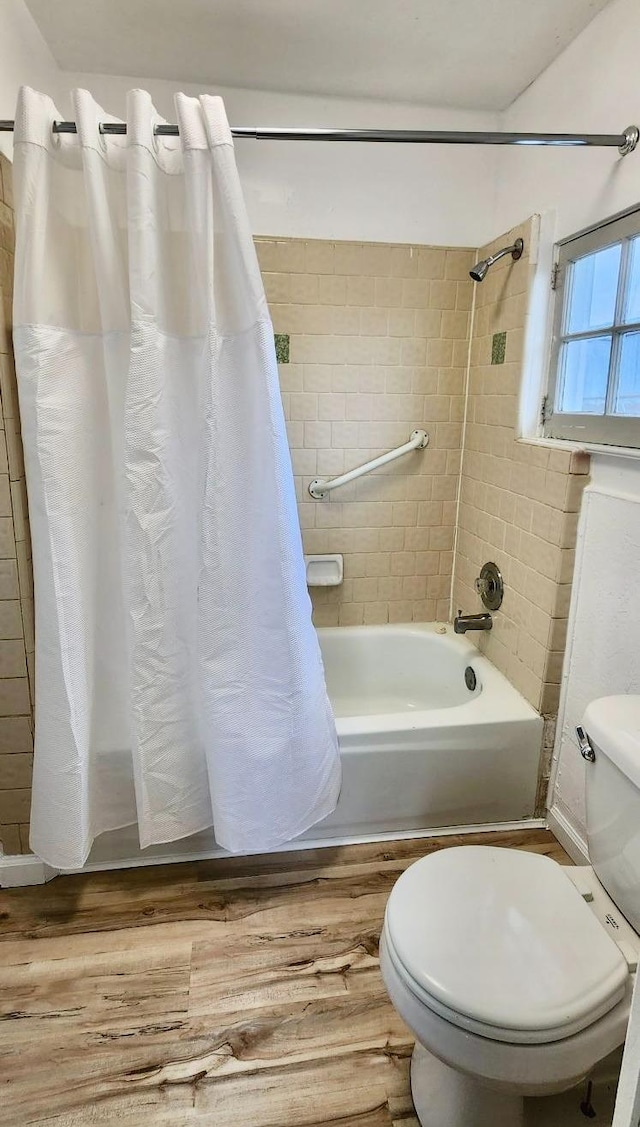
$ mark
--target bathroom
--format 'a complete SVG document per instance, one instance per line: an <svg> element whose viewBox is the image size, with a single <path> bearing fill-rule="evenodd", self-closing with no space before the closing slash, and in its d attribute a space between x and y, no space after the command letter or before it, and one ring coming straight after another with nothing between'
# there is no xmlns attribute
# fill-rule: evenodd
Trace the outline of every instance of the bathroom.
<svg viewBox="0 0 640 1127"><path fill-rule="evenodd" d="M640 479L632 352L639 314L633 237L640 232L640 153L626 129L640 122L634 44L640 13L630 0L563 0L562 4L424 5L270 4L5 0L0 13L0 399L0 906L7 1123L244 1124L279 1127L555 1123L637 1124L640 1008L631 1002L638 927L612 877L600 901L599 839L587 838L587 786L608 767L597 702L640 693L634 578L640 544ZM49 359L53 395L64 345L28 334L66 325L78 357L99 325L103 350L84 358L115 389L125 369L110 342L122 331L118 278L128 219L109 227L139 177L123 181L126 137L90 129L101 122L176 123L190 143L192 200L211 150L240 220L225 253L250 280L248 304L266 294L273 335L257 343L273 359L288 442L266 447L268 389L251 390L219 435L212 513L226 551L205 566L229 569L221 604L211 605L201 576L203 614L225 614L250 651L238 699L258 734L279 717L259 710L267 695L261 654L272 653L280 700L302 693L309 741L293 771L267 777L260 754L225 775L225 741L218 739L206 773L171 757L190 716L167 708L154 680L142 676L130 694L146 729L135 771L116 754L81 761L64 741L87 714L106 747L121 748L131 641L167 667L173 624L182 642L184 582L160 623L143 617L155 588L143 572L128 642L115 543L117 514L103 447L128 443L128 481L144 484L151 504L190 520L197 469L183 438L198 421L183 403L181 504L169 504L141 481L152 460L117 433L117 397L75 410L79 396L30 396L34 375ZM479 960L499 938L484 922L503 908L507 922L533 902L539 863L543 911L574 937L560 964L583 967L577 938L592 929L610 987L600 1048L555 1082L546 1063L541 1086L483 1086L480 1044L539 1054L585 1038L587 981L575 969L582 1036L526 1030L494 1039L464 1011L473 1062L449 1068L458 1050L420 1058L420 1024L397 984L382 927L417 873L434 874L408 902L451 897L434 911L455 934L446 972L494 981ZM616 310L587 329L587 343L630 342L627 403L562 411L559 350L573 290L565 283L575 259L622 245ZM159 305L190 332L207 303L170 240L150 247L167 279ZM160 213L202 235L182 190L180 136L152 134ZM517 980L544 974L522 931L499 945ZM79 707L67 724L56 662L72 654L92 667L86 682L62 665ZM296 621L302 689L279 627ZM407 445L400 455L327 491L322 485ZM54 540L70 549L56 589L48 580ZM372 130L384 137L316 139L320 130ZM255 797L254 837L232 810ZM324 686L316 639L320 641L331 715L306 685ZM79 134L38 130L47 119L79 122ZM194 238L189 259L206 271L206 238ZM639 885L630 829L625 888ZM215 731L228 720L214 698L203 705ZM200 663L218 677L221 650L210 645ZM52 512L45 476L66 495ZM284 528L282 575L271 549ZM616 775L615 801L622 812L629 797ZM454 900L457 880L469 906L466 918ZM235 143L220 145L226 113ZM411 909L411 928L434 926ZM146 552L129 524L130 550ZM93 572L84 545L99 545ZM193 362L183 339L180 371ZM562 922L565 898L578 912ZM457 1078L473 1074L472 1096Z"/></svg>

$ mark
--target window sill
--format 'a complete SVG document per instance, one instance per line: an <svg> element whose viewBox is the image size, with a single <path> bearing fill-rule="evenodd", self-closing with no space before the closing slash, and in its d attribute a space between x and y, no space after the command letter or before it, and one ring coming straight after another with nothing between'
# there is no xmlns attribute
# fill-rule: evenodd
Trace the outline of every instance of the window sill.
<svg viewBox="0 0 640 1127"><path fill-rule="evenodd" d="M585 442L577 442L572 440L536 436L532 437L521 437L516 440L524 444L538 446L556 450L560 449L572 452L603 455L634 460L640 460L640 448L619 446Z"/></svg>

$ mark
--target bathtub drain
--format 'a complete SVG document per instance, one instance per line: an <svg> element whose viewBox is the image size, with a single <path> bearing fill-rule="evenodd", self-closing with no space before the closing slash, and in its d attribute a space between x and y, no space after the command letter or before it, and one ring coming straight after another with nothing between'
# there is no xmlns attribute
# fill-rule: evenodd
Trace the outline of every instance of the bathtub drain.
<svg viewBox="0 0 640 1127"><path fill-rule="evenodd" d="M477 682L476 674L471 666L467 666L465 670L465 683L468 689L473 692L476 688Z"/></svg>

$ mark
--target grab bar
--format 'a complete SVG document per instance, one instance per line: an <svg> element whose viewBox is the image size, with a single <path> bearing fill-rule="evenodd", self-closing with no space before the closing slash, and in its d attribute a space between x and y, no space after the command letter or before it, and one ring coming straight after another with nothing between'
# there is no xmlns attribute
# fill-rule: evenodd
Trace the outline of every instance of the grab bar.
<svg viewBox="0 0 640 1127"><path fill-rule="evenodd" d="M308 488L309 494L315 499L322 499L332 490L376 469L381 466L414 450L425 448L429 441L429 435L423 430L414 430L407 443L343 474L336 478L330 480L322 479L313 479Z"/></svg>

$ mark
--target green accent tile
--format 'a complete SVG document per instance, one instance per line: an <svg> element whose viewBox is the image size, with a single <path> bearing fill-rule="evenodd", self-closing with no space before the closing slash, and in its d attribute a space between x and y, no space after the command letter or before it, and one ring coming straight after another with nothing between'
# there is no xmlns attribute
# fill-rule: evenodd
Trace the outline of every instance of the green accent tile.
<svg viewBox="0 0 640 1127"><path fill-rule="evenodd" d="M494 333L492 338L491 365L502 364L505 362L506 346L506 331Z"/></svg>
<svg viewBox="0 0 640 1127"><path fill-rule="evenodd" d="M289 334L276 333L274 334L276 357L278 364L288 364L290 361L290 339Z"/></svg>

